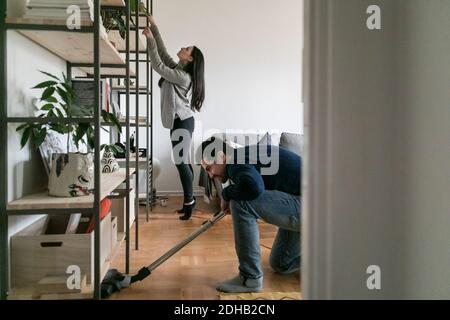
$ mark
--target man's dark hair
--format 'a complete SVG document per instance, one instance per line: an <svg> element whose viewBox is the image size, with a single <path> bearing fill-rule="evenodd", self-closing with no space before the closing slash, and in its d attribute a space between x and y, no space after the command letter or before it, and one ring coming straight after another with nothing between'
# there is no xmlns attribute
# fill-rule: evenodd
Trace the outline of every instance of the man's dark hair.
<svg viewBox="0 0 450 320"><path fill-rule="evenodd" d="M203 159L208 161L212 161L216 160L216 157L219 151L223 151L225 155L231 155L234 150L231 146L230 146L222 139L215 136L213 136L202 142L201 149L200 147L201 154L196 157L201 161Z"/></svg>

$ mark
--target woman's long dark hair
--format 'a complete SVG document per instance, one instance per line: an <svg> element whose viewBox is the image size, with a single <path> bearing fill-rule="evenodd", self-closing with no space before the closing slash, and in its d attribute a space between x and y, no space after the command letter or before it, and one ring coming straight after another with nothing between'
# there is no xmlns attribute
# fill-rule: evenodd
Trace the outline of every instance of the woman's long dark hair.
<svg viewBox="0 0 450 320"><path fill-rule="evenodd" d="M204 57L200 49L195 46L194 45L192 53L193 61L185 66L184 70L191 75L192 81L192 92L191 107L199 112L202 108L205 97L205 92L204 69ZM160 88L164 80L165 79L161 78L158 84Z"/></svg>

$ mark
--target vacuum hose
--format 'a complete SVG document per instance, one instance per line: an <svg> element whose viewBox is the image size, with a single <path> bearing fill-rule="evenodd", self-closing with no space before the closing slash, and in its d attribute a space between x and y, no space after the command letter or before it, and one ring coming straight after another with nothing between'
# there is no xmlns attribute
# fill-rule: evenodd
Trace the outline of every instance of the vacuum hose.
<svg viewBox="0 0 450 320"><path fill-rule="evenodd" d="M188 244L223 218L227 214L221 211L216 213L212 218L202 223L202 226L192 233L185 239L177 244L167 252L151 264L147 266L140 269L137 274L131 277L131 283L138 281L142 281L151 274L151 272L171 257Z"/></svg>

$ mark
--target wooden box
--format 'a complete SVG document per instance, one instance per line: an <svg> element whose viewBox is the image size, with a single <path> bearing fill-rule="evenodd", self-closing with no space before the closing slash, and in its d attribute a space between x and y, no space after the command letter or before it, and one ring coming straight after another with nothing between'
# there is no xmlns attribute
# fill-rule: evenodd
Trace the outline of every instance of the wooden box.
<svg viewBox="0 0 450 320"><path fill-rule="evenodd" d="M117 217L117 229L119 233L125 233L126 227L126 191L115 190L119 195L110 198L112 202L111 209L111 213L113 217ZM134 189L130 191L130 220L129 218L130 223L130 227L132 226L135 218L135 193Z"/></svg>
<svg viewBox="0 0 450 320"><path fill-rule="evenodd" d="M61 234L54 231L50 234L44 234L47 229L49 221L49 216L44 216L23 230L11 237L11 288L34 285L42 279L49 276L66 274L67 268L72 265L79 266L82 274L86 275L87 284L92 284L92 276L94 272L94 231L90 233L85 233L87 223L83 226L80 222L80 228L83 233L69 234L65 234L65 228L59 228L56 230L63 230ZM100 254L101 264L101 269L111 253L111 233L112 229L111 222L111 212L101 222L100 226L101 232Z"/></svg>
<svg viewBox="0 0 450 320"><path fill-rule="evenodd" d="M112 217L112 221L111 223L112 227L111 234L111 250L115 250L117 245L118 239L118 218L116 217ZM113 252L112 253L113 255Z"/></svg>

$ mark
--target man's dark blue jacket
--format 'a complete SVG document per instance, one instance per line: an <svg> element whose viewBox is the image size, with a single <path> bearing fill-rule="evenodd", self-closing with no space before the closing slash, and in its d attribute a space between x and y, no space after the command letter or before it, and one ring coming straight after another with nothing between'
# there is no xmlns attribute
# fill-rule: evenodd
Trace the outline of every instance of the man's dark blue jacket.
<svg viewBox="0 0 450 320"><path fill-rule="evenodd" d="M291 194L301 196L301 169L302 161L301 157L294 153L285 149L279 147L267 145L255 145L242 148L236 149L231 163L227 163L226 168L226 174L231 180L232 184L224 189L222 193L224 200L228 201L232 200L245 201L255 200L264 190L277 190ZM272 175L261 174L261 169L270 167L273 163L267 162L267 158L273 161L278 155L278 170Z"/></svg>

